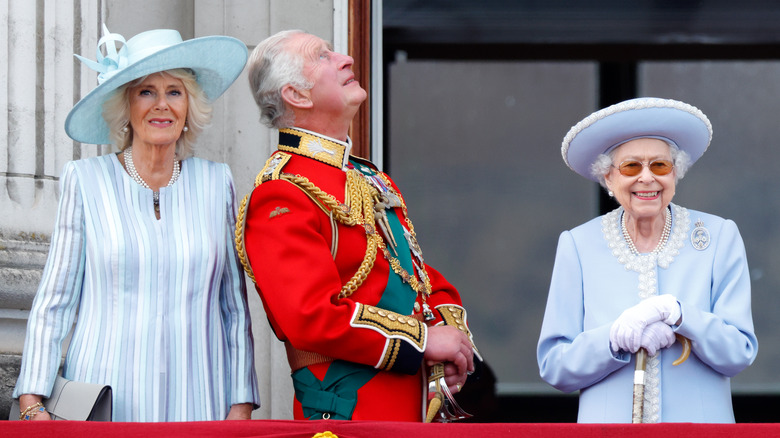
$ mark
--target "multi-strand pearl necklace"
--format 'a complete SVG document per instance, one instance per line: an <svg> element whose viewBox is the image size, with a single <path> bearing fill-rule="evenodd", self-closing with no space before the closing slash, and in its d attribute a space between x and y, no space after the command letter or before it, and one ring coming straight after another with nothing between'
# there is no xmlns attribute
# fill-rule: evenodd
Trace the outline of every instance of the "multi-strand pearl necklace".
<svg viewBox="0 0 780 438"><path fill-rule="evenodd" d="M127 170L130 176L140 185L151 190L151 187L141 177L134 165L132 157L132 147L125 149L123 153ZM171 186L176 182L180 175L180 163L178 160L174 160L172 174L167 186ZM159 191L153 191L153 200L155 212L159 213Z"/></svg>
<svg viewBox="0 0 780 438"><path fill-rule="evenodd" d="M668 208L665 212L665 222L661 237L657 245L651 254L658 254L666 243L669 237L671 230L671 213ZM634 243L628 231L626 223L626 213L623 212L621 226L623 235L628 247L633 254L639 255L639 252Z"/></svg>

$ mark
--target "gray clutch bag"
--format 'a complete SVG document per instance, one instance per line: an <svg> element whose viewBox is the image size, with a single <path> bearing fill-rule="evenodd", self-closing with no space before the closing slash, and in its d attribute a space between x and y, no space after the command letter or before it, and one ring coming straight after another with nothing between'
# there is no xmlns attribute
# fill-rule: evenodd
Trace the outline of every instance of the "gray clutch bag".
<svg viewBox="0 0 780 438"><path fill-rule="evenodd" d="M50 397L42 402L53 419L58 420L93 421L112 421L112 388L108 385L87 383L69 380L58 375ZM19 420L19 407L18 400L14 400L9 416L9 420Z"/></svg>

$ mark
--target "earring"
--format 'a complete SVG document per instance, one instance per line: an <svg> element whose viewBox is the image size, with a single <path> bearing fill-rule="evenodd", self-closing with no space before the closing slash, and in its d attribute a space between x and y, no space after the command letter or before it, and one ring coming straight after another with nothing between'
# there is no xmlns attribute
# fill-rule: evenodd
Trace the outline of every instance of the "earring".
<svg viewBox="0 0 780 438"><path fill-rule="evenodd" d="M610 197L614 197L614 193L610 190L608 190L608 196Z"/></svg>
<svg viewBox="0 0 780 438"><path fill-rule="evenodd" d="M120 130L125 133L129 132L129 129L127 125L126 125Z"/></svg>
<svg viewBox="0 0 780 438"><path fill-rule="evenodd" d="M186 125L183 127L183 132L187 132L189 129Z"/></svg>

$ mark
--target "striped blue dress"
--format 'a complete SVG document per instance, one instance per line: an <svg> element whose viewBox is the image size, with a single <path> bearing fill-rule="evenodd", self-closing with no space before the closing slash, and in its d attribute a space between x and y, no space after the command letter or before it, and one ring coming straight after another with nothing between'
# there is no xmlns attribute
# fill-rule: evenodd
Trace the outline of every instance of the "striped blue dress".
<svg viewBox="0 0 780 438"><path fill-rule="evenodd" d="M224 419L233 403L260 403L254 364L253 343L244 276L234 248L235 196L232 175L227 165L192 157L182 162L180 178L171 186L160 189L160 221L155 216L151 191L134 182L113 154L66 163L61 180L61 198L48 258L29 318L20 376L13 397L26 393L49 395L61 361L62 344L75 320L75 326L63 367L63 376L75 380L111 384L114 393L114 421L195 421Z"/></svg>

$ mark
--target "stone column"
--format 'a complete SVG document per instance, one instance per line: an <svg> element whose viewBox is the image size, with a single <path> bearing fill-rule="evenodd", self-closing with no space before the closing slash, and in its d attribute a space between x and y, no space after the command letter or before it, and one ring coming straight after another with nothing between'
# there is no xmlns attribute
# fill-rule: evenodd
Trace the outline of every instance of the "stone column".
<svg viewBox="0 0 780 438"><path fill-rule="evenodd" d="M85 47L95 48L100 7L96 2L84 0L35 2L24 0L0 1L0 58L8 60L0 65L0 109L5 116L0 118L0 418L7 418L11 392L16 381L25 333L27 315L40 278L40 273L48 252L48 245L56 214L59 196L58 177L65 162L81 156L82 152L64 133L63 124L68 112L84 91L92 88L95 79L84 76L73 57L73 53L83 53ZM101 153L98 147L92 146L92 156Z"/></svg>

